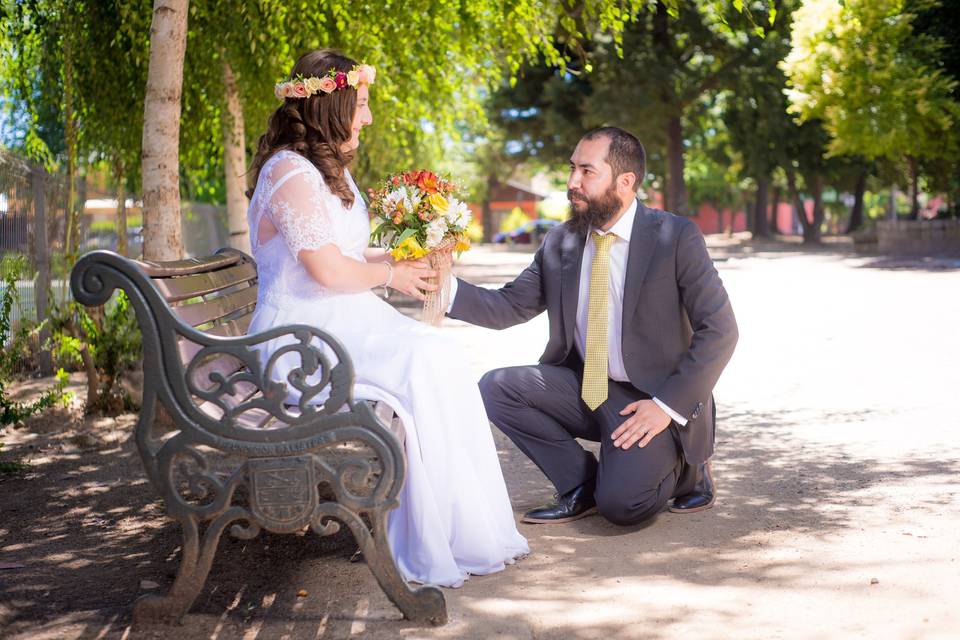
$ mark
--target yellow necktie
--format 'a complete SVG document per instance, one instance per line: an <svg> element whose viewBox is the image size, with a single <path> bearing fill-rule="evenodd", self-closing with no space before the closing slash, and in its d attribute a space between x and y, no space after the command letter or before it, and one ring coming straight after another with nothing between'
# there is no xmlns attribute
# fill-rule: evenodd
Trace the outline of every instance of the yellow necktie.
<svg viewBox="0 0 960 640"><path fill-rule="evenodd" d="M611 233L603 235L594 232L593 237L595 248L591 272L587 320L586 349L581 396L590 409L594 410L607 399L608 391L608 308L609 286L609 249L617 237Z"/></svg>

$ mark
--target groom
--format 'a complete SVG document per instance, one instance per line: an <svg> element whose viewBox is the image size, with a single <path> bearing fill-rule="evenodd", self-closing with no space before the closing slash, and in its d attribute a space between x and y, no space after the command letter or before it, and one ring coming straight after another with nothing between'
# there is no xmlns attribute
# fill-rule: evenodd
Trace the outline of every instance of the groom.
<svg viewBox="0 0 960 640"><path fill-rule="evenodd" d="M449 317L498 330L527 321L547 309L551 334L539 364L492 370L479 382L488 417L547 475L557 489L557 501L524 514L524 523L565 523L598 511L615 524L635 524L654 516L673 497L672 512L693 512L711 507L715 496L709 463L714 444L715 418L712 390L733 351L739 335L730 302L696 225L688 219L643 206L635 196L645 173L645 152L638 138L623 129L608 126L585 134L572 154L567 186L572 219L548 232L531 265L512 282L494 291L456 280ZM599 460L581 447L576 438L601 442Z"/></svg>

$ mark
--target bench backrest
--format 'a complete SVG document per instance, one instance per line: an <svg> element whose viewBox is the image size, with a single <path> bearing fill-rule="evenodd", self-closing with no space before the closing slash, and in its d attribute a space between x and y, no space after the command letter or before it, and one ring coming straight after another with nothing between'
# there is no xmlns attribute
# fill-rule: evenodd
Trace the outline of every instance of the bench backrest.
<svg viewBox="0 0 960 640"><path fill-rule="evenodd" d="M215 256L161 263L142 261L137 263L149 277L177 316L187 324L216 335L227 336L244 335L248 326L257 300L257 276L256 265L250 257L239 252L225 250Z"/></svg>
<svg viewBox="0 0 960 640"><path fill-rule="evenodd" d="M250 323L257 299L258 286L256 264L249 256L238 251L226 249L213 256L160 263L141 261L137 264L148 275L171 309L184 323L210 334L226 337L244 336ZM241 361L229 355L223 354L206 362L194 370L193 379L198 385L207 386L210 374L216 372L228 376L244 367ZM203 346L180 337L178 347L182 363L187 364ZM250 383L240 383L234 401L241 402L250 398L258 389ZM217 419L221 413L217 407L206 402L201 408Z"/></svg>

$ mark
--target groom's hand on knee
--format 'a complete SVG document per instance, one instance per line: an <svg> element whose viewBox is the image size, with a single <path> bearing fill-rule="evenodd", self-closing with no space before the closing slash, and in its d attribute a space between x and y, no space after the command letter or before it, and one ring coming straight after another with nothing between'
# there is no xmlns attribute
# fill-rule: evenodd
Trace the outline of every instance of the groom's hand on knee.
<svg viewBox="0 0 960 640"><path fill-rule="evenodd" d="M611 435L615 447L627 450L638 443L641 448L646 446L657 435L668 427L672 419L652 400L640 400L629 404L621 411L619 415L630 415Z"/></svg>

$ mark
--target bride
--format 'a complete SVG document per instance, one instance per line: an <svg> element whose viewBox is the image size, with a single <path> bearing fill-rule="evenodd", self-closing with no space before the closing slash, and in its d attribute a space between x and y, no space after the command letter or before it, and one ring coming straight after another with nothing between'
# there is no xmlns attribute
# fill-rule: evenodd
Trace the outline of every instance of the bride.
<svg viewBox="0 0 960 640"><path fill-rule="evenodd" d="M370 228L366 207L347 168L358 146L361 128L372 123L368 89L376 77L373 69L331 50L316 50L303 55L295 64L289 80L276 85L276 94L285 101L271 116L251 167L256 180L248 213L252 251L258 267L259 297L249 333L289 324L311 324L332 334L344 345L355 366L355 397L388 402L405 424L407 473L398 508L389 514L387 535L398 567L406 580L457 588L471 574L492 574L528 552L527 542L517 530L487 418L476 382L462 364L465 359L458 346L434 329L400 314L371 290L387 286L420 299L436 286L427 280L437 274L418 261L392 263L387 253L368 248ZM296 362L280 360L273 379L284 381ZM262 346L270 353L283 345L276 341Z"/></svg>

